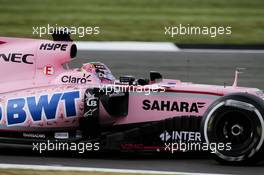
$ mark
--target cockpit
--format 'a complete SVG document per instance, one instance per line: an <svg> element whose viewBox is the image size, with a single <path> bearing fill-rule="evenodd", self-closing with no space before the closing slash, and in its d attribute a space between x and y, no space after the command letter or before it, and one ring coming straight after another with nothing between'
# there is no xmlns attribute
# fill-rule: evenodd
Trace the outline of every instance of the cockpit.
<svg viewBox="0 0 264 175"><path fill-rule="evenodd" d="M59 75L58 76L54 82L55 83L60 82L64 84L80 84L95 83L112 84L116 81L115 77L112 74L109 68L104 64L100 62L93 62L85 63L80 66L80 68L70 68L72 67L76 67L76 64L72 63L73 62L69 62L63 65L65 71L64 71Z"/></svg>
<svg viewBox="0 0 264 175"><path fill-rule="evenodd" d="M150 79L140 78L138 78L138 79L133 76L122 76L118 79L115 78L110 70L104 63L98 62L91 62L85 63L80 66L80 68L71 69L70 67L76 67L76 64L70 64L73 62L66 62L68 63L64 64L64 69L69 70L65 73L70 75L72 77L76 76L74 77L82 78L83 74L87 76L88 75L93 75L89 78L93 77L97 77L95 78L101 82L99 83L110 84L115 84L113 83L132 85L140 85L142 86L160 82L162 81L162 76L160 73L153 71L150 72ZM85 81L88 82L92 82L90 81Z"/></svg>

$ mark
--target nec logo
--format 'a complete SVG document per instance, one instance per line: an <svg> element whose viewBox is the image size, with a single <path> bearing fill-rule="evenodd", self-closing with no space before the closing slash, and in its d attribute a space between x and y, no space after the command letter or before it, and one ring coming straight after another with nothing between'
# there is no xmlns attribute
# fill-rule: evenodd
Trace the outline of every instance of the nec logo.
<svg viewBox="0 0 264 175"><path fill-rule="evenodd" d="M22 63L29 64L34 64L32 63L34 62L30 61L30 57L32 57L35 55L31 54L24 54L24 55L20 53L11 53L7 54L0 54L0 59L2 59L6 62Z"/></svg>
<svg viewBox="0 0 264 175"><path fill-rule="evenodd" d="M44 43L40 45L40 50L57 50L66 51L66 49L68 45L69 44L62 44L48 43Z"/></svg>

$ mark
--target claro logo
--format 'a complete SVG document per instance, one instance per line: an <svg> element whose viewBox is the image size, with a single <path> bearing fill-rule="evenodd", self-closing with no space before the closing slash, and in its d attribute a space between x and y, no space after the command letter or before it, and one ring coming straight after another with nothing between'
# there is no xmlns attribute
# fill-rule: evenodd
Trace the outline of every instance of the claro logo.
<svg viewBox="0 0 264 175"><path fill-rule="evenodd" d="M29 54L15 53L11 53L7 54L0 54L0 60L2 60L6 62L20 63L29 64L33 64L32 60L30 59L34 56L33 54Z"/></svg>

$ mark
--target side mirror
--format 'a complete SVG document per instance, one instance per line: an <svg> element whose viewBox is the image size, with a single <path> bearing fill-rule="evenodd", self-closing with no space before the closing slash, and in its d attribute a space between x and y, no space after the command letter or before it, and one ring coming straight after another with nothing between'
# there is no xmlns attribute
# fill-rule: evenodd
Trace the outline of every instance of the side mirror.
<svg viewBox="0 0 264 175"><path fill-rule="evenodd" d="M162 75L158 72L154 71L150 71L150 81L161 82L162 80Z"/></svg>

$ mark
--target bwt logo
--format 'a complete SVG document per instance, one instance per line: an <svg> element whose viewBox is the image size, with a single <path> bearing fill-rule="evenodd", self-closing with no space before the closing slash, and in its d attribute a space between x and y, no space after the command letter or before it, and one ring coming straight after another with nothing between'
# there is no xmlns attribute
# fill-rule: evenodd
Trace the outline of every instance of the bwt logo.
<svg viewBox="0 0 264 175"><path fill-rule="evenodd" d="M4 115L2 114L6 115L7 125L12 125L23 124L30 116L33 122L38 122L44 120L52 120L56 119L57 114L57 110L61 103L64 105L64 109L66 117L72 117L76 116L77 112L76 107L76 100L80 98L80 91L72 91L74 92L57 93L50 95L41 95L38 99L34 96L31 96L23 98L8 99L6 106L6 110L5 113L0 105L0 121Z"/></svg>

